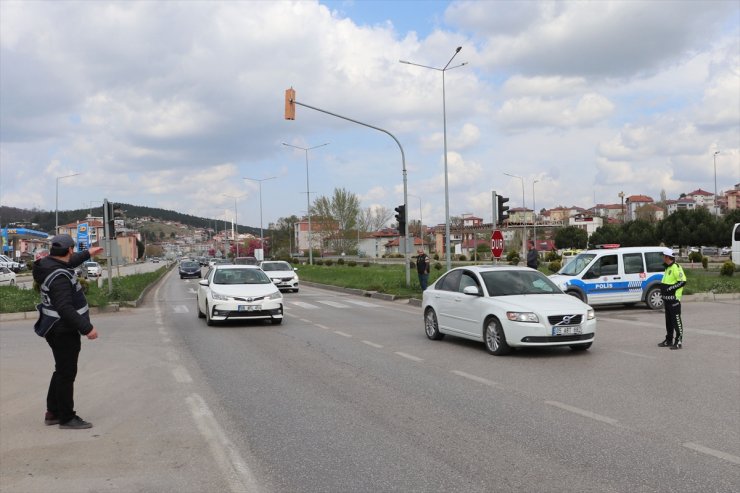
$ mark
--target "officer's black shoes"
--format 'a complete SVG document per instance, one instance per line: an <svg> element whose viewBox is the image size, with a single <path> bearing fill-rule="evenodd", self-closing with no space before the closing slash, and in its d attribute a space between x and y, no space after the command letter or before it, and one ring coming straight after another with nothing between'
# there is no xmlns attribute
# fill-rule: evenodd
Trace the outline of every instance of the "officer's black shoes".
<svg viewBox="0 0 740 493"><path fill-rule="evenodd" d="M52 413L48 411L45 414L44 424L48 426L52 425L56 425L60 423L60 420Z"/></svg>
<svg viewBox="0 0 740 493"><path fill-rule="evenodd" d="M673 345L670 346L670 349L673 350L677 350L682 348L682 343L680 342L678 342Z"/></svg>
<svg viewBox="0 0 740 493"><path fill-rule="evenodd" d="M62 429L88 429L93 427L92 423L87 422L77 416L68 421L64 423L60 423L59 428Z"/></svg>
<svg viewBox="0 0 740 493"><path fill-rule="evenodd" d="M673 342L671 340L667 339L658 344L659 347L669 347L673 346Z"/></svg>

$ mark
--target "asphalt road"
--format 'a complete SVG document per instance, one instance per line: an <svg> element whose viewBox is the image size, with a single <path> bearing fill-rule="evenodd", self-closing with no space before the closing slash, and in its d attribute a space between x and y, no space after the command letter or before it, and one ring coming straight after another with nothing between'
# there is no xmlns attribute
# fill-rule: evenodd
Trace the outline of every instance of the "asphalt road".
<svg viewBox="0 0 740 493"><path fill-rule="evenodd" d="M102 333L100 341L84 341L77 389L80 415L96 424L91 431L52 430L39 423L52 358L44 342L33 335L28 322L3 323L0 333L0 465L0 492L62 491L405 492L421 491L654 492L740 492L740 302L684 303L685 347L679 352L656 347L663 335L663 314L640 307L597 310L599 329L593 348L583 353L560 349L523 350L506 357L490 356L481 344L450 337L430 342L424 335L420 308L302 286L300 293L285 293L286 319L281 326L258 323L231 323L208 328L195 312L195 280L181 280L171 272L142 307L111 315L93 315Z"/></svg>

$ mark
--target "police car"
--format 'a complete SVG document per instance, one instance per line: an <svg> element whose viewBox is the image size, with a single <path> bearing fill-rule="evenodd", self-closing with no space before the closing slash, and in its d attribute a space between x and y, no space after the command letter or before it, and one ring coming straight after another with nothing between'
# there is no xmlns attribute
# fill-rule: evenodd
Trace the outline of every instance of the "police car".
<svg viewBox="0 0 740 493"><path fill-rule="evenodd" d="M550 278L563 291L579 298L591 306L609 304L634 304L644 301L650 309L660 309L663 305L660 289L660 284L665 268L663 264L663 247L620 247L611 244L610 247L583 251Z"/></svg>

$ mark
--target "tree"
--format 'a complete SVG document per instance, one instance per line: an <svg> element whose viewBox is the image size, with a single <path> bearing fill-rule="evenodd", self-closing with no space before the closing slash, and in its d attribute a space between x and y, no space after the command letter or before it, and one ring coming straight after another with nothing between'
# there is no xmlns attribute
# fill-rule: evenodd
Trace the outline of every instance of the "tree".
<svg viewBox="0 0 740 493"><path fill-rule="evenodd" d="M630 246L648 246L660 243L653 222L639 219L627 223L623 225L621 242L621 246L627 247Z"/></svg>
<svg viewBox="0 0 740 493"><path fill-rule="evenodd" d="M291 216L279 218L270 233L270 240L272 251L283 250L290 253L292 249L297 250L297 246L293 244L294 232L295 224L301 221L296 215L291 215Z"/></svg>
<svg viewBox="0 0 740 493"><path fill-rule="evenodd" d="M340 251L350 251L356 244L356 228L360 210L359 201L356 195L342 188L335 188L332 198L322 196L316 199L311 207L312 218L316 216L316 221L320 226L317 230L317 234L311 236L322 237L331 242L331 248Z"/></svg>
<svg viewBox="0 0 740 493"><path fill-rule="evenodd" d="M622 244L622 229L621 225L613 224L606 224L596 229L589 239L590 245L609 244Z"/></svg>
<svg viewBox="0 0 740 493"><path fill-rule="evenodd" d="M380 230L386 227L388 222L394 215L393 211L383 206L374 206L372 207L367 207L366 209L359 211L359 224L361 231L367 232Z"/></svg>
<svg viewBox="0 0 740 493"><path fill-rule="evenodd" d="M556 247L560 249L570 248L583 249L587 247L588 239L588 235L585 230L574 226L570 226L561 229L556 233L555 240Z"/></svg>

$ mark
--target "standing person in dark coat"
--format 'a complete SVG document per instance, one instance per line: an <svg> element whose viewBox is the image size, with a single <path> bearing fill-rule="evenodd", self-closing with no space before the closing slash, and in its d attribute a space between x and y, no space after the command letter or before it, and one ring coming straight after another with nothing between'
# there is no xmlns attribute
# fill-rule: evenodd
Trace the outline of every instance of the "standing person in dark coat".
<svg viewBox="0 0 740 493"><path fill-rule="evenodd" d="M538 269L539 262L538 253L532 240L529 240L528 243L527 262L527 266L534 269Z"/></svg>
<svg viewBox="0 0 740 493"><path fill-rule="evenodd" d="M428 284L428 280L430 271L430 259L424 252L423 248L419 248L417 251L416 264L419 282L421 287L422 291L426 290Z"/></svg>
<svg viewBox="0 0 740 493"><path fill-rule="evenodd" d="M33 278L41 288L42 302L39 306L40 316L35 328L38 334L44 336L52 351L55 362L55 370L52 375L47 395L46 425L58 424L61 429L84 429L91 428L92 424L80 418L74 411L74 382L76 377L82 334L92 341L98 337L98 333L90 321L89 310L84 293L73 269L104 250L98 246L79 253L74 252L75 243L71 236L63 234L52 237L49 255L34 261Z"/></svg>

